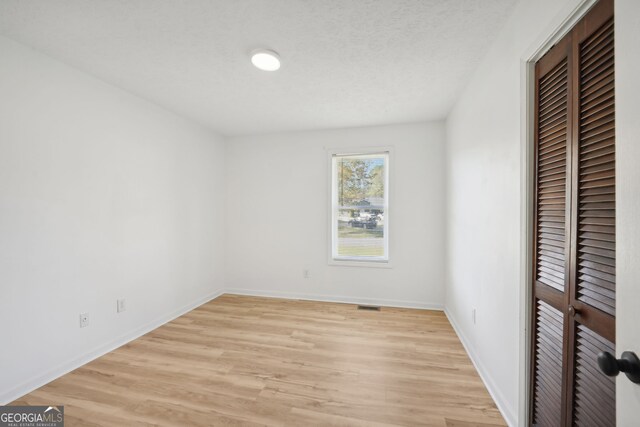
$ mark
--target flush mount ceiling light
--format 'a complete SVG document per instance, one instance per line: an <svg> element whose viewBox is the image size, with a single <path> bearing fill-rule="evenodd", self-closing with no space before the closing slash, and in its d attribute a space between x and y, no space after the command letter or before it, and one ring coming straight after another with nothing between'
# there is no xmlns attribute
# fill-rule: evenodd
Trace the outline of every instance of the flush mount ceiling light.
<svg viewBox="0 0 640 427"><path fill-rule="evenodd" d="M255 67L261 70L268 71L274 71L280 69L280 57L275 51L263 49L259 49L251 52L251 61Z"/></svg>

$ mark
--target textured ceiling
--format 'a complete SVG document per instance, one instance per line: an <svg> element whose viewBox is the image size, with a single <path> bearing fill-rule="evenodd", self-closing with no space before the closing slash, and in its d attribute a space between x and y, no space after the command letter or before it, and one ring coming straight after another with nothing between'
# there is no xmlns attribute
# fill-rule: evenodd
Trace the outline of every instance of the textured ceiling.
<svg viewBox="0 0 640 427"><path fill-rule="evenodd" d="M444 118L505 20L516 0L1 0L0 5L0 34L37 49L68 64L228 135L294 130L358 126ZM272 73L259 71L251 65L248 53L259 46L278 51L283 61L281 70Z"/></svg>

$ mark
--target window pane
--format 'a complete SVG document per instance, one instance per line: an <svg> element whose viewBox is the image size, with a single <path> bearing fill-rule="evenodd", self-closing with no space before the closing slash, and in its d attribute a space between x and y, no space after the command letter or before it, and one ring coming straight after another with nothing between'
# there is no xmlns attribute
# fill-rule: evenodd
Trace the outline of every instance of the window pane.
<svg viewBox="0 0 640 427"><path fill-rule="evenodd" d="M341 209L338 211L337 228L337 255L341 257L382 257L385 255L384 250L384 209Z"/></svg>
<svg viewBox="0 0 640 427"><path fill-rule="evenodd" d="M338 206L373 206L384 207L385 156L373 155L371 156L358 156L338 157L336 166L337 180L337 186Z"/></svg>

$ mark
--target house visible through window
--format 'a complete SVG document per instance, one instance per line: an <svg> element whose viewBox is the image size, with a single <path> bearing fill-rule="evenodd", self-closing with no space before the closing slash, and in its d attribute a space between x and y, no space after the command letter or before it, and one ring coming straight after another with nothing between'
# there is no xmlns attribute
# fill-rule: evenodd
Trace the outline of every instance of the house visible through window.
<svg viewBox="0 0 640 427"><path fill-rule="evenodd" d="M332 160L332 256L334 260L377 261L388 261L388 196L389 156L387 152L357 154L333 155Z"/></svg>

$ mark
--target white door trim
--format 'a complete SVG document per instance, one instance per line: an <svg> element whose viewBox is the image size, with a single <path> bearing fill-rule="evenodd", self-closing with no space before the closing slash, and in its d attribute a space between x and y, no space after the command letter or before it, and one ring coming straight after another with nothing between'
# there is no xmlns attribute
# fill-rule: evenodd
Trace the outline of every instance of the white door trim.
<svg viewBox="0 0 640 427"><path fill-rule="evenodd" d="M521 161L520 192L521 196L520 211L520 228L521 244L519 302L520 300L519 319L520 340L519 345L519 401L518 426L528 426L529 415L530 385L529 381L531 337L530 325L531 320L532 258L531 248L533 229L533 196L534 104L535 76L535 63L552 47L569 32L580 19L590 10L597 0L573 0L568 3L551 24L521 56L520 65L521 82L520 86L521 112L520 124L521 134Z"/></svg>

